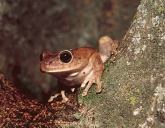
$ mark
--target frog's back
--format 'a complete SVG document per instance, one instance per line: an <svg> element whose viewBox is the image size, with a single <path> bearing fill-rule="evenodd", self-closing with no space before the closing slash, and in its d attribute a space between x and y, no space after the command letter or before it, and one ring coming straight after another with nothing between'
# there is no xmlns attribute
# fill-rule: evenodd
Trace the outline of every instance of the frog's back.
<svg viewBox="0 0 165 128"><path fill-rule="evenodd" d="M93 53L98 52L98 51L90 47L82 47L72 50L71 51L74 56L74 57L79 58L81 57L82 58L86 59L90 57Z"/></svg>

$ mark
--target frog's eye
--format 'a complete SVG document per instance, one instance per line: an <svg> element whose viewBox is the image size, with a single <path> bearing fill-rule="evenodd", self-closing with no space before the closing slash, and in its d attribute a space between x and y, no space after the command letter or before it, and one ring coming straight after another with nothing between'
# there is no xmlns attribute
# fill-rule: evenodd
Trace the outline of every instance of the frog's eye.
<svg viewBox="0 0 165 128"><path fill-rule="evenodd" d="M59 55L60 59L63 63L67 63L71 61L73 56L72 57L72 53L70 51L64 50L66 51L62 51Z"/></svg>

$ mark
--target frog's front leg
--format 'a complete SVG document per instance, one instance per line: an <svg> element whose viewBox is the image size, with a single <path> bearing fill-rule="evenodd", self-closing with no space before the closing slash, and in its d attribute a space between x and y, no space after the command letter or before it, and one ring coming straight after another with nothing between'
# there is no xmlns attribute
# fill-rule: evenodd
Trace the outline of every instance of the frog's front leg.
<svg viewBox="0 0 165 128"><path fill-rule="evenodd" d="M83 90L82 96L86 96L88 92L88 91L94 82L95 84L96 82L97 88L96 92L98 93L101 92L102 88L101 89L101 84L100 80L102 75L103 69L103 64L101 59L99 55L96 53L97 54L93 54L89 62L90 63L94 64L92 66L92 70L90 74L89 74L81 85L81 87L85 87L84 92ZM86 83L87 85L85 88Z"/></svg>
<svg viewBox="0 0 165 128"><path fill-rule="evenodd" d="M60 93L56 93L55 95L50 97L48 101L49 102L51 102L61 94L62 98L62 102L64 102L64 103L68 101L68 99L65 95L65 90L61 90L61 92Z"/></svg>
<svg viewBox="0 0 165 128"><path fill-rule="evenodd" d="M94 76L89 77L87 85L84 90L82 94L82 96L86 96L88 92L88 91L94 82L95 84L96 82L97 88L96 92L99 93L102 91L101 82L100 81L101 77L100 72L102 75L102 71L101 71L97 73L96 72L92 75Z"/></svg>
<svg viewBox="0 0 165 128"><path fill-rule="evenodd" d="M63 89L61 92L62 100L63 104L64 103L68 101L68 99L65 95L65 91Z"/></svg>
<svg viewBox="0 0 165 128"><path fill-rule="evenodd" d="M52 102L53 100L53 99L57 98L60 94L61 93L56 93L55 95L50 97L48 101L48 102Z"/></svg>
<svg viewBox="0 0 165 128"><path fill-rule="evenodd" d="M90 72L90 73L86 78L81 85L81 89L82 87L83 89L90 80L93 74L93 71Z"/></svg>

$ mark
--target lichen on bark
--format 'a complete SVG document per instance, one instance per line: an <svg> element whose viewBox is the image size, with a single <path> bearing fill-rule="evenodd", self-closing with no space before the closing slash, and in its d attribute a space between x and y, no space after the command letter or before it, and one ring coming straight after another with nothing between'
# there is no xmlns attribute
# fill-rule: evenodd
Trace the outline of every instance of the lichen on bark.
<svg viewBox="0 0 165 128"><path fill-rule="evenodd" d="M155 127L160 128L165 126L165 60L165 9L165 1L159 0L142 0L140 4L137 9L137 12L128 31L127 32L121 43L118 56L115 58L115 62L111 64L108 62L105 66L106 68L102 79L102 83L104 86L103 92L99 95L89 94L90 100L87 96L82 102L87 103L89 102L88 107L92 109L93 113L93 120L90 120L88 111L85 112L87 116L82 118L83 121L85 119L96 127L124 127L129 128L138 127L142 128ZM88 123L84 124L80 122L79 126L87 126Z"/></svg>

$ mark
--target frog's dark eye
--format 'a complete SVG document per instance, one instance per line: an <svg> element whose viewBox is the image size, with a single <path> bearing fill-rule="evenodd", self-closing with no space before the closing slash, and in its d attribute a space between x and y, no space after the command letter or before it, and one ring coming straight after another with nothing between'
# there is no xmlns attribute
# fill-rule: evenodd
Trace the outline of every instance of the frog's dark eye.
<svg viewBox="0 0 165 128"><path fill-rule="evenodd" d="M72 53L71 52L66 50L67 51L62 51L59 56L61 61L64 63L67 63L71 61L72 59Z"/></svg>

